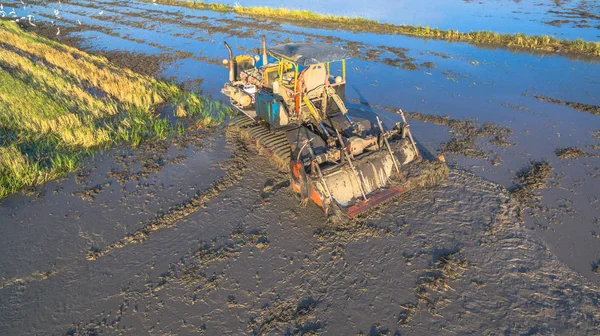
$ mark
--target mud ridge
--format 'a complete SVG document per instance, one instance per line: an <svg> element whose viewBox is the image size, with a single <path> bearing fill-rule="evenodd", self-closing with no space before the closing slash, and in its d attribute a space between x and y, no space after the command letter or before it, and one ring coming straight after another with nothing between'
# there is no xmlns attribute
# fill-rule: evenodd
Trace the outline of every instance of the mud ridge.
<svg viewBox="0 0 600 336"><path fill-rule="evenodd" d="M600 155L587 152L582 149L578 147L573 146L571 147L565 147L557 148L555 151L556 156L560 158L561 159L569 159L587 157L600 157Z"/></svg>
<svg viewBox="0 0 600 336"><path fill-rule="evenodd" d="M539 204L540 197L535 191L547 188L547 180L552 176L553 169L549 163L545 161L531 161L528 165L518 172L515 179L517 183L516 185L509 189L511 194L519 204L532 208Z"/></svg>
<svg viewBox="0 0 600 336"><path fill-rule="evenodd" d="M428 312L434 316L439 316L438 310L447 305L450 301L443 294L449 291L454 291L450 285L451 281L458 279L464 274L468 266L468 261L457 251L443 254L437 258L431 269L427 270L419 277L415 290L417 297L417 304L411 306L415 308L422 309L420 305L424 305ZM407 315L402 324L408 324L411 314L415 314L409 309L405 314Z"/></svg>
<svg viewBox="0 0 600 336"><path fill-rule="evenodd" d="M278 298L277 300L259 311L258 315L252 318L249 324L249 328L252 332L252 335L264 335L269 334L275 330L280 331L286 330L286 335L296 335L317 334L323 331L325 324L319 320L317 310L319 302L311 297L307 297L299 301L291 299Z"/></svg>
<svg viewBox="0 0 600 336"><path fill-rule="evenodd" d="M218 239L213 239L208 242L202 243L198 249L182 258L181 260L171 265L168 271L162 274L159 281L145 286L153 293L162 289L168 284L172 283L181 285L186 288L195 288L194 293L199 288L205 288L210 281L214 281L211 277L202 273L202 269L212 263L229 261L240 255L242 247L252 246L262 250L268 247L268 240L265 232L261 231L256 231L246 232L242 230L234 230L224 243L218 244ZM199 298L195 294L189 297L192 304Z"/></svg>
<svg viewBox="0 0 600 336"><path fill-rule="evenodd" d="M174 206L165 212L157 215L155 219L143 225L143 227L121 239L103 248L92 247L88 253L86 259L93 260L110 253L114 250L135 243L141 243L147 239L152 232L165 228L173 226L179 221L200 209L209 201L217 196L223 191L240 181L246 168L246 164L248 152L244 143L240 140L238 135L228 131L227 135L228 139L235 147L232 157L222 164L225 171L225 175L206 190L198 191L196 195L180 204Z"/></svg>
<svg viewBox="0 0 600 336"><path fill-rule="evenodd" d="M77 191L73 193L73 196L77 196L81 197L81 199L85 200L90 201L94 200L97 195L102 191L111 185L111 182L105 182L107 183L99 184L91 188L86 189L82 191Z"/></svg>
<svg viewBox="0 0 600 336"><path fill-rule="evenodd" d="M563 105L572 108L581 112L587 113L595 115L600 115L600 106L575 102L564 101L557 99L549 97L538 95L531 96L539 101L552 103L558 105Z"/></svg>
<svg viewBox="0 0 600 336"><path fill-rule="evenodd" d="M139 291L133 291L125 288L121 294L125 297L114 315L104 312L98 314L96 318L75 324L65 333L69 335L99 335L105 331L122 329L121 318L129 309L131 304L134 303L133 312L137 312L135 301L144 298L155 298L158 292L165 290L170 286L176 286L186 291L182 299L189 304L195 304L199 302L203 302L205 297L214 291L219 289L219 282L227 278L223 271L211 274L204 270L210 265L219 262L225 263L238 257L244 247L255 247L260 249L263 242L267 240L265 232L259 231L246 232L242 230L235 230L227 237L215 237L209 241L202 242L197 249L192 250L178 261L170 265L167 271L160 276L158 280L145 284L145 290Z"/></svg>
<svg viewBox="0 0 600 336"><path fill-rule="evenodd" d="M47 280L62 271L62 270L53 269L48 271L36 271L27 276L14 278L0 282L0 290L16 285L24 285L31 282Z"/></svg>

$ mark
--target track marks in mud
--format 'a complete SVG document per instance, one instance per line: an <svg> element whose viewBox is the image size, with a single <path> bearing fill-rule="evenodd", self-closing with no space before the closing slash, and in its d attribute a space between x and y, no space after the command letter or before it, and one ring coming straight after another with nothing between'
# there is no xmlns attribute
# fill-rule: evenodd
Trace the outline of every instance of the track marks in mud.
<svg viewBox="0 0 600 336"><path fill-rule="evenodd" d="M147 288L152 292L156 292L171 284L194 290L191 295L186 297L192 304L199 300L199 290L204 291L209 288L217 288L213 285L222 275L217 274L209 275L203 272L207 265L217 262L224 262L232 260L240 255L242 248L252 246L261 250L268 247L268 239L265 232L261 231L254 231L246 232L242 230L234 230L225 241L219 244L219 239L215 238L208 242L202 243L199 248L184 257L179 261L171 265L168 271L162 274L158 282L148 285Z"/></svg>
<svg viewBox="0 0 600 336"><path fill-rule="evenodd" d="M151 311L150 306L156 302L159 310L164 304L163 299L158 297L160 292L171 290L177 290L180 296L179 301L192 305L203 302L208 295L217 290L221 289L220 282L227 280L228 276L224 271L227 267L227 263L239 257L245 248L266 248L264 242L268 241L265 231L245 231L237 228L228 237L215 237L199 244L198 248L191 250L178 261L171 264L166 272L162 273L157 280L148 281L145 285L145 289L140 291L125 288L121 293L122 301L114 311L98 313L95 318L87 322L81 322L73 325L65 334L72 335L97 335L109 330L121 330L126 328L122 319L126 315L134 315L138 313L147 316ZM209 266L218 263L223 264L224 270L212 273L206 270ZM228 305L235 305L235 298L230 296L228 300ZM202 334L205 327L202 325L195 331ZM151 331L156 327L155 321L151 320ZM144 299L153 299L150 303L144 301ZM139 307L145 307L144 311L140 311Z"/></svg>
<svg viewBox="0 0 600 336"><path fill-rule="evenodd" d="M165 228L173 226L179 221L200 209L209 201L217 196L223 191L240 181L246 168L247 155L248 153L245 145L235 134L228 134L229 139L234 146L233 156L222 164L225 175L220 179L212 184L212 186L205 190L198 191L195 196L177 205L173 206L165 212L157 214L155 218L136 231L127 235L126 237L103 248L96 247L92 247L88 253L86 259L93 260L110 253L114 250L124 247L130 244L141 243L147 239L152 232Z"/></svg>

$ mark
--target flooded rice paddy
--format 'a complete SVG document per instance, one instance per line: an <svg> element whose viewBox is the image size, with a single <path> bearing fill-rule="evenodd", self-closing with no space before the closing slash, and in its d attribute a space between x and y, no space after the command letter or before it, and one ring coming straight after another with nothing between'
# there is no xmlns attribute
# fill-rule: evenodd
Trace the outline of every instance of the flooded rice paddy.
<svg viewBox="0 0 600 336"><path fill-rule="evenodd" d="M348 99L353 107L376 111L390 122L399 120L396 109L408 111L417 140L433 153L443 152L454 168L448 181L439 187L411 193L348 227L329 226L317 207L299 205L287 186L287 178L221 128L191 138L187 142L118 150L96 156L84 171L24 195L16 195L0 201L0 334L288 334L319 333L335 335L434 334L598 334L598 262L600 258L600 175L599 140L600 72L599 60L518 51L415 38L303 28L226 14L130 1L65 1L15 6L19 15L34 14L43 35L102 54L131 69L146 61L148 71L218 99L227 72L219 63L226 55L225 40L239 52L255 52L263 33L271 44L293 41L332 43L351 50L355 58L349 61ZM446 29L520 32L597 40L600 11L595 2L442 1L415 6L401 2L364 11L358 3L343 7L331 1L324 7L310 0L297 8L344 15L360 14L387 22L430 25ZM545 161L551 168L544 189L534 190L541 202L519 204L509 191L519 185L518 172L532 161ZM557 155L572 147L582 148L590 156ZM71 33L56 35L53 24L59 25ZM115 56L124 52L146 55L142 58ZM565 19L560 25L546 22Z"/></svg>

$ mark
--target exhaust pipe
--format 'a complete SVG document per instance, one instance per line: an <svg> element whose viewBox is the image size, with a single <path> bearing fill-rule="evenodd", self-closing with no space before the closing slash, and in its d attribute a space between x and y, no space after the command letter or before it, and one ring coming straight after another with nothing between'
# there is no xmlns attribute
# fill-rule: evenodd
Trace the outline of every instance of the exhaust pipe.
<svg viewBox="0 0 600 336"><path fill-rule="evenodd" d="M267 64L268 63L267 50L266 37L264 34L262 37L262 54L263 66Z"/></svg>
<svg viewBox="0 0 600 336"><path fill-rule="evenodd" d="M229 71L229 81L231 82L235 81L235 72L233 60L233 53L231 48L226 41L224 44L228 51L229 57L229 65L228 63Z"/></svg>

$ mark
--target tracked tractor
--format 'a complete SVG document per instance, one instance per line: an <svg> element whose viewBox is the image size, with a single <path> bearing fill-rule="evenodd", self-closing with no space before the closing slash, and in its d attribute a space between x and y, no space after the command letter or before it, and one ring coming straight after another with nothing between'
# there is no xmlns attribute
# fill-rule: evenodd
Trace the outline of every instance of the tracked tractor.
<svg viewBox="0 0 600 336"><path fill-rule="evenodd" d="M233 107L242 112L241 116L231 122L229 126L239 129L243 138L250 141L282 168L289 172L291 188L305 201L311 200L327 213L343 214L348 217L353 217L391 198L415 187L438 183L447 173L447 166L440 160L425 160L412 135L402 113L402 121L387 129L375 113L347 108L344 101L347 76L345 60L351 56L348 52L335 46L298 43L283 44L268 48L264 37L260 55L234 55L230 46L225 42L229 55L223 62L229 70L229 80L222 89L222 93L228 97Z"/></svg>

